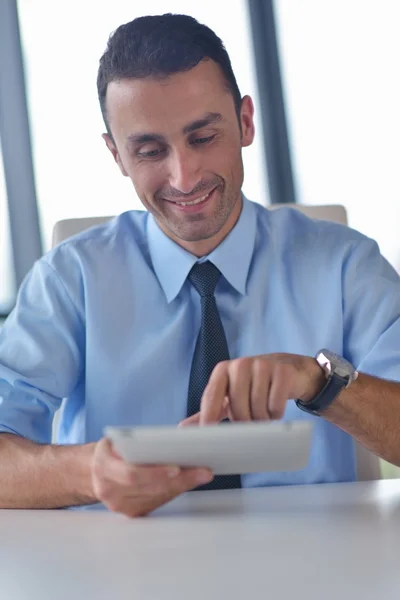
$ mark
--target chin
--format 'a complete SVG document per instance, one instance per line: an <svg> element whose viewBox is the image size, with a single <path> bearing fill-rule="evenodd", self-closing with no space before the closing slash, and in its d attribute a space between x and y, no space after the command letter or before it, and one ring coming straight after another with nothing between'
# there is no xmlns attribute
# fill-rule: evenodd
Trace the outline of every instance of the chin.
<svg viewBox="0 0 400 600"><path fill-rule="evenodd" d="M208 240L218 235L223 227L223 225L220 227L211 229L209 228L201 230L199 229L195 231L194 230L190 231L184 230L186 231L175 229L173 231L176 237L177 237L183 241L190 242L199 242L203 241Z"/></svg>

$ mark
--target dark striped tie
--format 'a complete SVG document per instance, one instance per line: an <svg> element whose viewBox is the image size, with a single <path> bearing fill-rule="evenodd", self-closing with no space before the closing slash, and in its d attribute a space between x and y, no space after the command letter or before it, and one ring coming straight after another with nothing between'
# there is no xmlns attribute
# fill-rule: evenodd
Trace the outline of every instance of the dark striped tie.
<svg viewBox="0 0 400 600"><path fill-rule="evenodd" d="M187 412L188 417L199 412L202 395L212 372L217 363L229 359L229 353L225 334L216 303L214 292L221 273L215 265L208 261L203 263L196 263L189 274L189 280L201 296L201 325L195 348L190 375ZM224 489L241 488L241 475L220 475L215 477L213 481L195 489L197 490Z"/></svg>

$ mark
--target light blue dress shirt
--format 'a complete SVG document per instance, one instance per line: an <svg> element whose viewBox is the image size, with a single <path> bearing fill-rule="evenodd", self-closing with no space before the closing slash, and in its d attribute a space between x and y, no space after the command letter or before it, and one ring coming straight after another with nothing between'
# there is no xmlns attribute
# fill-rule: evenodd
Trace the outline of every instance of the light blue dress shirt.
<svg viewBox="0 0 400 600"><path fill-rule="evenodd" d="M68 239L37 262L20 289L16 307L0 331L0 431L12 432L41 443L51 442L52 418L64 398L56 440L64 445L99 440L106 425L178 424L186 415L187 393L192 358L200 323L200 298L186 278L197 259L168 238L148 212L128 211L108 223ZM313 221L294 209L270 211L245 199L239 221L224 241L208 257L223 274L217 286L216 297L232 358L278 352L313 355L324 346L342 355L362 371L388 379L400 380L400 283L397 274L382 257L375 242L346 227L333 223ZM295 473L262 473L243 476L243 487L324 482L355 480L354 444L349 436L323 419L302 412L289 400L284 419L311 419L315 423L311 457L308 467Z"/></svg>

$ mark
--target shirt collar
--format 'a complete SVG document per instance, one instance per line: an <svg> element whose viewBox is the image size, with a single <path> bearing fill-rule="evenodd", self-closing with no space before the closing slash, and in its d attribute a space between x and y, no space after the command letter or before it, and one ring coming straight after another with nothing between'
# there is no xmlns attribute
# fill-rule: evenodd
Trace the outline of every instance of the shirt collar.
<svg viewBox="0 0 400 600"><path fill-rule="evenodd" d="M175 299L184 284L191 269L195 263L199 261L209 260L215 264L230 284L243 296L246 292L246 285L248 272L254 248L256 228L256 213L254 205L243 196L243 204L240 216L235 226L219 246L206 257L199 259L185 250L168 237L159 227L153 216L149 214L148 225L148 233L149 249L155 273L164 291L168 303Z"/></svg>

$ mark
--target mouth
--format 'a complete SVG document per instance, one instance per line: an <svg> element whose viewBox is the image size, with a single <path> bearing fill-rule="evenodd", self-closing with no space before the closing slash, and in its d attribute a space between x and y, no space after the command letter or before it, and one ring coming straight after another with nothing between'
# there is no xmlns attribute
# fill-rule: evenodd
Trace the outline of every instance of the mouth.
<svg viewBox="0 0 400 600"><path fill-rule="evenodd" d="M212 198L217 188L215 188L206 194L200 197L190 201L179 201L165 200L169 203L173 205L178 209L187 212L195 212L203 208Z"/></svg>

